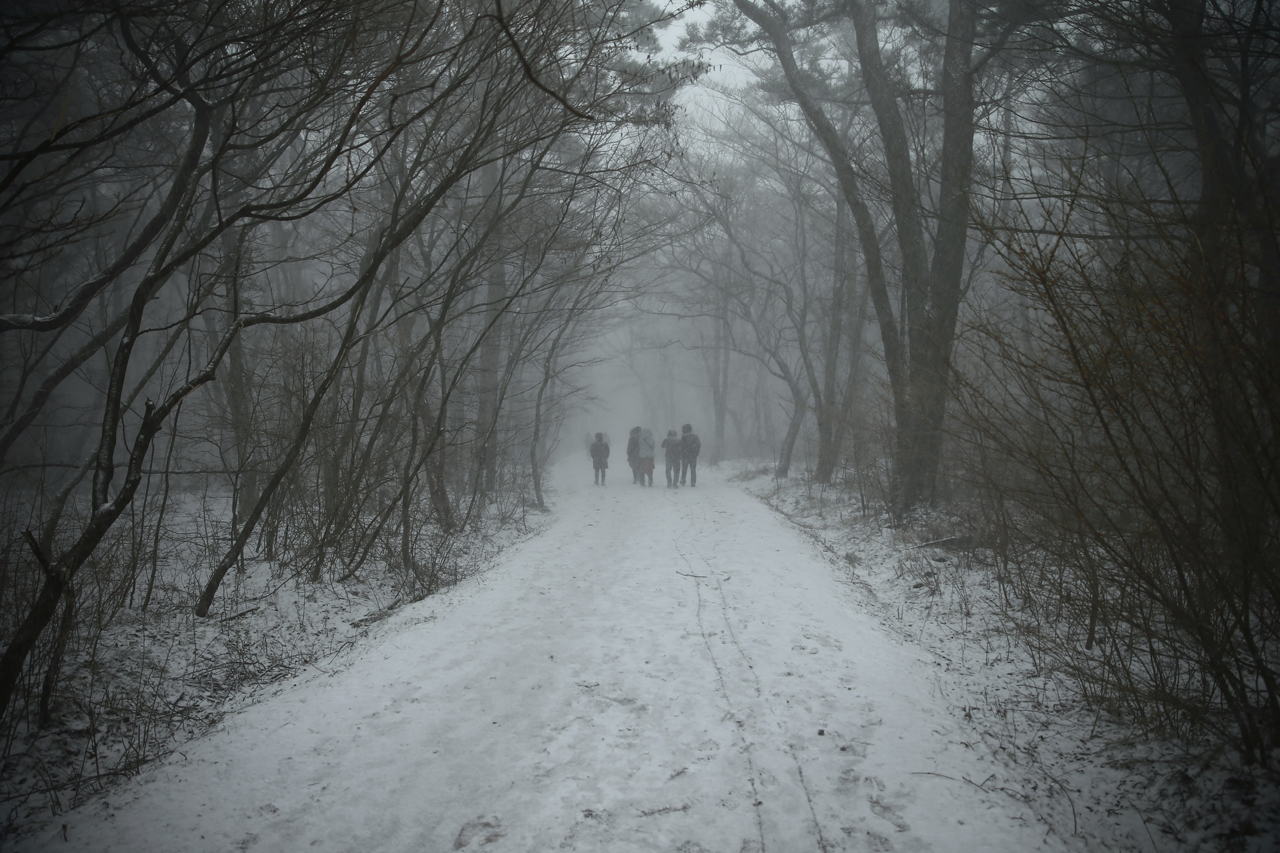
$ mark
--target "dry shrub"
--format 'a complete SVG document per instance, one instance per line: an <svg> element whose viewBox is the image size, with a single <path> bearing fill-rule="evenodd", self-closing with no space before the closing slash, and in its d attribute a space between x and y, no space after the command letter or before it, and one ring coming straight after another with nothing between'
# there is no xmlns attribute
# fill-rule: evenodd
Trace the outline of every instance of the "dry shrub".
<svg viewBox="0 0 1280 853"><path fill-rule="evenodd" d="M1280 576L1274 571L1280 548L1280 480L1274 426L1280 413L1280 373L1274 324L1244 252L1207 259L1186 235L1151 216L1143 224L1143 239L1092 241L1066 235L1084 230L1079 221L1060 220L1057 237L1017 236L1004 242L1007 280L1023 311L976 328L971 335L959 419L981 490L982 527L989 532L998 575L1032 645L1080 684L1095 701L1120 706L1145 726L1186 736L1206 732L1233 742L1248 759L1265 762L1280 744ZM1133 205L1108 223L1113 235L1134 227ZM1106 208L1091 213L1106 221Z"/></svg>

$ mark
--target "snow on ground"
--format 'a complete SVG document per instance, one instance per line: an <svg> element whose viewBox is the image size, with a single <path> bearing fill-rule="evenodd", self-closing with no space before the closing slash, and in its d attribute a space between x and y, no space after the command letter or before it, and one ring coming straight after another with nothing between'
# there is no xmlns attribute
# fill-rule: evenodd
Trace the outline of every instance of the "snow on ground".
<svg viewBox="0 0 1280 853"><path fill-rule="evenodd" d="M864 597L859 605L864 614L878 614L881 627L922 647L940 663L934 679L953 716L969 721L974 744L1004 766L1005 771L988 785L1024 799L1040 818L1084 850L1201 853L1209 851L1280 851L1280 774L1241 765L1239 756L1210 739L1178 744L1148 734L1105 706L1084 699L1069 679L1058 677L1019 639L1017 601L1006 601L981 553L955 550L951 535L966 528L962 518L923 514L910 525L894 529L889 518L863 514L862 502L845 490L819 486L799 478L780 483L767 476L768 466L744 467L734 478L768 502L827 552Z"/></svg>
<svg viewBox="0 0 1280 853"><path fill-rule="evenodd" d="M555 520L544 533L508 550L491 571L391 615L338 672L295 680L276 695L228 716L219 729L20 843L19 850L292 850L685 851L1074 850L1009 788L1007 772L941 692L941 660L884 626L819 547L739 486L707 472L696 489L639 488L618 477L606 488L592 487L585 468L559 473Z"/></svg>
<svg viewBox="0 0 1280 853"><path fill-rule="evenodd" d="M0 848L62 813L211 730L227 713L256 702L283 682L308 669L328 670L352 648L358 648L385 617L401 604L407 584L390 568L370 562L356 575L336 584L302 581L307 569L295 560L248 561L245 570L228 573L208 618L195 618L191 605L207 580L206 569L220 559L229 531L215 522L230 517L230 503L203 493L174 499L152 596L141 582L117 611L104 606L111 619L80 636L68 650L53 707L53 724L38 729L28 716L17 720L0 767ZM551 519L536 515L506 525L489 518L456 537L434 538L422 548L424 564L439 567L441 583L450 584L484 569L504 547L529 536ZM93 574L81 588L81 596L110 598L123 595L109 573Z"/></svg>

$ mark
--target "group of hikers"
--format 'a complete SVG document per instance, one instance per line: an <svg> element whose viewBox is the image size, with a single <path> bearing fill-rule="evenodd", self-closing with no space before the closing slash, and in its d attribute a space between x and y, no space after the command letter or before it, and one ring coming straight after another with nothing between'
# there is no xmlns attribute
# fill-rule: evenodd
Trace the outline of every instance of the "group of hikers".
<svg viewBox="0 0 1280 853"><path fill-rule="evenodd" d="M700 438L693 432L691 424L684 424L680 436L670 429L661 444L665 457L667 488L675 488L682 485L696 486L696 466L701 447ZM653 435L649 429L636 426L631 429L627 449L627 460L633 472L633 483L643 485L652 486L655 466L656 447ZM594 442L590 448L596 485L604 485L610 451L610 447L602 433L596 433Z"/></svg>

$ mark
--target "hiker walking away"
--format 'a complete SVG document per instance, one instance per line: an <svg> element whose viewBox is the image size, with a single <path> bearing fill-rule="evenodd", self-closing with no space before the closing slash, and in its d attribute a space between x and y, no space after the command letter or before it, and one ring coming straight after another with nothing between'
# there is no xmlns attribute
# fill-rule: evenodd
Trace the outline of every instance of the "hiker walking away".
<svg viewBox="0 0 1280 853"><path fill-rule="evenodd" d="M640 434L638 447L640 484L644 485L646 475L648 479L647 485L651 487L653 483L655 444L652 432L647 428L643 428Z"/></svg>
<svg viewBox="0 0 1280 853"><path fill-rule="evenodd" d="M608 465L608 460L610 452L610 445L605 441L603 433L597 432L595 436L595 441L590 448L590 454L592 459L595 484L604 486Z"/></svg>
<svg viewBox="0 0 1280 853"><path fill-rule="evenodd" d="M641 431L641 427L635 426L630 431L627 448L627 455L628 463L633 472L633 483L641 483L641 476L639 466L639 443Z"/></svg>
<svg viewBox="0 0 1280 853"><path fill-rule="evenodd" d="M665 468L667 487L672 488L678 487L680 475L682 452L682 442L674 430L669 430L661 445L664 450L665 458Z"/></svg>
<svg viewBox="0 0 1280 853"><path fill-rule="evenodd" d="M700 439L692 430L692 425L685 423L682 428L681 445L681 463L680 484L684 485L687 478L689 486L696 486L696 469L697 457L700 452L701 446Z"/></svg>

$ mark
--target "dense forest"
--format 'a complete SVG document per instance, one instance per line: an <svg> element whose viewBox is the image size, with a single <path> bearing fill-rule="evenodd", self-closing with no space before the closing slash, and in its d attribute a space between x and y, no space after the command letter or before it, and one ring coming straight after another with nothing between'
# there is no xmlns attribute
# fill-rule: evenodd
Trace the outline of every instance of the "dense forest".
<svg viewBox="0 0 1280 853"><path fill-rule="evenodd" d="M862 513L903 527L946 515L948 540L997 581L1011 632L1086 696L1165 738L1227 747L1249 765L1276 766L1280 736L1280 19L1265 0L1004 0L724 0L663 8L640 0L186 0L105 3L11 2L0 13L0 733L10 799L92 788L158 754L190 717L156 685L158 677L241 679L252 636L185 664L102 670L103 638L123 624L192 633L250 612L240 578L335 592L374 582L397 604L429 597L455 582L495 532L555 506L544 475L558 455L586 455L578 434L635 422L698 422L707 463L766 459L771 473L855 495ZM109 716L134 745L109 759L93 751ZM59 730L75 778L36 766Z"/></svg>

